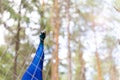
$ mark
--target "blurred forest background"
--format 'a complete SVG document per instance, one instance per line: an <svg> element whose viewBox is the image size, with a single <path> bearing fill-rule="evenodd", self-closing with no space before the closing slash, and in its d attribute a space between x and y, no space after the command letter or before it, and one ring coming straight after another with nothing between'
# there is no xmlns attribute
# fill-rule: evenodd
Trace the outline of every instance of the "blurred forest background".
<svg viewBox="0 0 120 80"><path fill-rule="evenodd" d="M45 29L47 34L45 41L45 55L43 75L44 79L42 80L120 80L120 0L0 0L0 37L1 41L0 48L0 80L20 80L25 70L30 63L34 56L39 43L39 35L41 31ZM2 36L4 38L2 41Z"/></svg>

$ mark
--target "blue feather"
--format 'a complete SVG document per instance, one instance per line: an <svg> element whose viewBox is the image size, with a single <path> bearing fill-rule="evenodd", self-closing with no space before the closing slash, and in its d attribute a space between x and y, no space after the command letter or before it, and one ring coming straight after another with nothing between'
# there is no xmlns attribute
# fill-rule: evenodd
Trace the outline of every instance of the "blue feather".
<svg viewBox="0 0 120 80"><path fill-rule="evenodd" d="M36 52L36 54L32 62L29 67L28 67L26 71L23 75L22 80L43 80L42 76L43 64L44 57L44 53L43 48L44 50L44 44L42 43L40 43L38 48Z"/></svg>

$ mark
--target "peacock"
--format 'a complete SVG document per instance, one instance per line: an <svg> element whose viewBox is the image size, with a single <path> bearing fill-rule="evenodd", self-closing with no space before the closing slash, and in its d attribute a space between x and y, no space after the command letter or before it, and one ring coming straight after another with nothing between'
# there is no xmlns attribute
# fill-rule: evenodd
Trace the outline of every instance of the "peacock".
<svg viewBox="0 0 120 80"><path fill-rule="evenodd" d="M44 54L44 40L46 36L46 33L45 32L41 32L40 37L40 42L37 50L35 56L32 61L31 63L25 72L22 77L22 80L43 80L42 73L43 68Z"/></svg>

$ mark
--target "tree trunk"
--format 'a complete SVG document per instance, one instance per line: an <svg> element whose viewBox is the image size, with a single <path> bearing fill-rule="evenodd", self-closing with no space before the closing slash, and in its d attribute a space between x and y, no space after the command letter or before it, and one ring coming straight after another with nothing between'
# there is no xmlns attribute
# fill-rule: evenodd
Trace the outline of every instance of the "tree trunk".
<svg viewBox="0 0 120 80"><path fill-rule="evenodd" d="M55 44L55 45L52 56L52 78L51 76L52 80L59 80L58 66L59 64L58 52L59 48L59 41L58 43L59 39L58 41L59 37L59 28L60 24L59 19L59 12L58 8L59 10L58 5L58 0L54 0L54 13L53 20L54 32L54 36L53 37L55 41L54 40Z"/></svg>
<svg viewBox="0 0 120 80"><path fill-rule="evenodd" d="M85 62L82 57L84 55L81 53L79 53L80 66L80 74L79 72L80 79L78 80L86 80L85 75ZM80 52L81 52L81 51L80 50Z"/></svg>
<svg viewBox="0 0 120 80"><path fill-rule="evenodd" d="M68 42L67 40L68 44L67 42L68 54L68 80L72 80L72 70L71 61L71 57L70 44L70 37L69 24L68 25L67 29L68 35Z"/></svg>
<svg viewBox="0 0 120 80"><path fill-rule="evenodd" d="M17 28L17 32L15 38L15 54L14 61L14 65L13 69L14 67L13 76L13 80L16 80L17 78L17 61L19 48L20 42L20 25L21 27L20 23L21 19L19 16ZM21 5L20 3L19 13L17 14L21 15Z"/></svg>
<svg viewBox="0 0 120 80"><path fill-rule="evenodd" d="M71 61L71 57L70 44L70 32L69 28L70 24L70 17L69 12L70 4L70 0L66 0L66 4L67 4L66 8L66 12L67 24L67 31L68 37L67 35L67 40L68 44L67 42L68 54L68 80L72 80L72 70Z"/></svg>
<svg viewBox="0 0 120 80"><path fill-rule="evenodd" d="M45 25L44 18L44 6L45 8L44 0L41 0L42 4L41 2L41 10L40 14L41 18L41 22L40 23L41 27L39 32L40 32L45 29ZM38 6L38 8L39 8L39 7Z"/></svg>
<svg viewBox="0 0 120 80"><path fill-rule="evenodd" d="M0 0L0 14L2 11L2 0Z"/></svg>
<svg viewBox="0 0 120 80"><path fill-rule="evenodd" d="M81 46L82 46L80 38L79 39L79 40L78 44L79 42L78 47L79 45L78 50L79 54L80 66L80 76L79 74L80 78L79 80L86 80L85 71L86 71L85 66L85 62L83 58L83 52L81 50ZM80 31L81 31L80 27L79 26L79 31ZM79 36L82 34L79 32Z"/></svg>
<svg viewBox="0 0 120 80"><path fill-rule="evenodd" d="M98 55L97 50L95 54L96 54L96 60L97 66L98 78L97 80L103 80L102 77L102 76L101 63L99 57L99 53Z"/></svg>
<svg viewBox="0 0 120 80"><path fill-rule="evenodd" d="M4 10L3 5L3 0L0 0L0 13L3 13Z"/></svg>
<svg viewBox="0 0 120 80"><path fill-rule="evenodd" d="M118 80L117 77L117 73L116 66L115 66L112 54L112 50L114 49L111 49L109 56L109 60L111 65L110 66L110 80Z"/></svg>
<svg viewBox="0 0 120 80"><path fill-rule="evenodd" d="M93 29L95 42L96 50L95 54L96 58L97 69L97 73L98 75L97 80L103 80L102 74L101 63L98 52L97 51L97 47L96 34L95 27L96 25L94 21L93 23Z"/></svg>

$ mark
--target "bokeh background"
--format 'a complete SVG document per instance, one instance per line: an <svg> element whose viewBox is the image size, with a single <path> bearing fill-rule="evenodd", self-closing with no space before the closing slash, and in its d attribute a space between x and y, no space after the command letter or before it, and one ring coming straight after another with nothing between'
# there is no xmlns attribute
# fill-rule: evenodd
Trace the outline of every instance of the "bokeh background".
<svg viewBox="0 0 120 80"><path fill-rule="evenodd" d="M120 80L120 0L0 0L0 80L20 80L25 70L29 65L34 56L39 43L39 35L41 31L46 30L47 38L46 36L44 48L45 54L43 74L43 80Z"/></svg>

